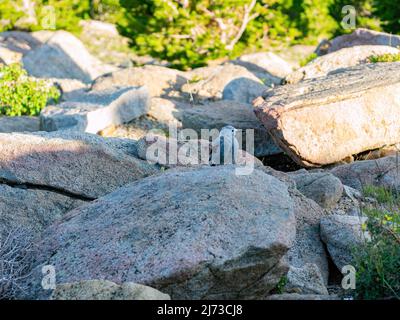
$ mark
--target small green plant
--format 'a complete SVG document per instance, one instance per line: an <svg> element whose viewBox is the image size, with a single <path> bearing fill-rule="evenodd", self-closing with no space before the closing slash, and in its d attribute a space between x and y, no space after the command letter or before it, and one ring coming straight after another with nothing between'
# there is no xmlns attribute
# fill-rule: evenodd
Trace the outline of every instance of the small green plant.
<svg viewBox="0 0 400 320"><path fill-rule="evenodd" d="M302 67L306 65L310 62L317 58L319 56L315 53L313 53L311 54L304 59L300 61L300 66Z"/></svg>
<svg viewBox="0 0 400 320"><path fill-rule="evenodd" d="M56 101L60 98L60 93L57 88L47 81L33 78L28 76L26 71L18 64L14 64L9 66L0 65L0 115L15 116L27 115L34 116L39 114L40 112L46 105L51 98Z"/></svg>
<svg viewBox="0 0 400 320"><path fill-rule="evenodd" d="M356 269L356 285L355 296L359 299L384 299L391 298L400 299L400 277L399 273L400 267L400 202L395 194L389 190L384 191L384 188L370 187L365 187L366 195L375 196L380 204L375 207L364 208L363 213L368 219L364 227L370 234L371 240L366 242L355 250L353 256L354 258L353 262Z"/></svg>
<svg viewBox="0 0 400 320"><path fill-rule="evenodd" d="M368 59L368 61L372 63L387 62L395 62L400 61L400 53L394 54L395 53L389 54L389 53L387 54L378 55L370 56Z"/></svg>
<svg viewBox="0 0 400 320"><path fill-rule="evenodd" d="M366 197L370 197L374 198L381 204L395 204L396 200L396 194L387 188L370 185L363 187L363 192Z"/></svg>
<svg viewBox="0 0 400 320"><path fill-rule="evenodd" d="M284 293L284 289L288 281L287 276L282 276L279 281L275 289L276 293L278 294L282 294Z"/></svg>

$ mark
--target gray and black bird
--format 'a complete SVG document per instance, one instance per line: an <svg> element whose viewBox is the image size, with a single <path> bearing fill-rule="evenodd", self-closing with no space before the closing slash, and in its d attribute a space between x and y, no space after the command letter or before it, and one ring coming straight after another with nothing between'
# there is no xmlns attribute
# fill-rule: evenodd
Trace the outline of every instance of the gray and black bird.
<svg viewBox="0 0 400 320"><path fill-rule="evenodd" d="M230 125L229 125L222 128L219 135L212 143L211 148L210 161L210 165L214 165L233 164L237 163L237 159L239 150L239 143L236 137L237 129Z"/></svg>

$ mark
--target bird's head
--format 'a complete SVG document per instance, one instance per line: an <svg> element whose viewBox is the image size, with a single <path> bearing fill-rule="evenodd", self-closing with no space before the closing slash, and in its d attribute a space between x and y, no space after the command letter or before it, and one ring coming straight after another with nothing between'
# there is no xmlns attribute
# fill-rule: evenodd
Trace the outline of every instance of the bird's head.
<svg viewBox="0 0 400 320"><path fill-rule="evenodd" d="M226 126L224 126L221 130L220 135L229 135L227 134L235 135L237 133L237 129L230 125Z"/></svg>

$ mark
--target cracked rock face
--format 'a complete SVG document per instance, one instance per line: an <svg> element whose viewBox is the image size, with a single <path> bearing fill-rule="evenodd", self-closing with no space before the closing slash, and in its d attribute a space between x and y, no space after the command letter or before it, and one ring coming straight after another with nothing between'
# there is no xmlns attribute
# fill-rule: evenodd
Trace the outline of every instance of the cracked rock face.
<svg viewBox="0 0 400 320"><path fill-rule="evenodd" d="M12 186L22 186L32 189L41 189L84 200L92 200L111 192L123 185L157 172L155 167L128 154L129 147L121 140L106 140L97 136L88 134L59 132L49 133L40 132L29 134L0 134L0 183Z"/></svg>
<svg viewBox="0 0 400 320"><path fill-rule="evenodd" d="M264 298L287 271L288 267L283 257L294 241L295 233L295 220L292 201L285 184L257 169L249 176L237 176L233 165L186 170L171 170L160 176L149 177L126 186L88 205L72 211L62 222L54 224L46 231L37 256L37 266L30 281L31 293L36 297L44 293L40 285L42 276L40 271L43 264L53 264L57 272L57 280L61 282L72 282L87 279L103 279L119 283L130 281L150 286L168 294L174 299L241 298Z"/></svg>

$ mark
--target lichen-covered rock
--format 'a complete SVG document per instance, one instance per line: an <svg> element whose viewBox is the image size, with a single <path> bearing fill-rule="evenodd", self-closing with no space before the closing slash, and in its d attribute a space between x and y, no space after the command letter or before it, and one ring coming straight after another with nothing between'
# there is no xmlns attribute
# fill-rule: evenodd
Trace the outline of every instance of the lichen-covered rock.
<svg viewBox="0 0 400 320"><path fill-rule="evenodd" d="M103 279L121 283L129 281L148 285L168 294L174 299L245 298L263 298L289 269L282 258L291 246L295 236L295 220L292 201L285 184L259 170L255 170L249 175L236 175L235 165L185 170L170 170L162 175L146 178L126 186L90 204L70 212L67 219L48 228L36 256L37 267L29 280L31 297L38 297L44 293L41 287L41 265L53 264L57 272L57 278L60 283L80 281L86 279Z"/></svg>
<svg viewBox="0 0 400 320"><path fill-rule="evenodd" d="M400 139L398 120L400 116L400 62L388 63L366 64L346 69L315 80L311 79L292 85L283 86L264 93L264 102L257 101L256 114L280 147L300 165L310 167L320 166L338 162L354 154L398 143Z"/></svg>
<svg viewBox="0 0 400 320"><path fill-rule="evenodd" d="M58 284L53 292L50 299L53 300L170 300L169 295L161 293L157 290L150 287L130 282L126 282L120 285L106 280L88 280L79 282Z"/></svg>

